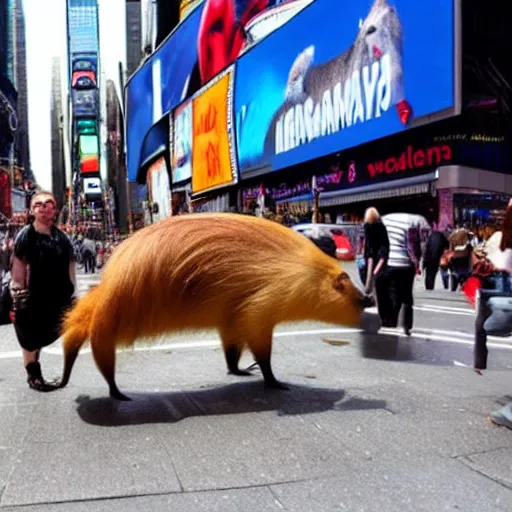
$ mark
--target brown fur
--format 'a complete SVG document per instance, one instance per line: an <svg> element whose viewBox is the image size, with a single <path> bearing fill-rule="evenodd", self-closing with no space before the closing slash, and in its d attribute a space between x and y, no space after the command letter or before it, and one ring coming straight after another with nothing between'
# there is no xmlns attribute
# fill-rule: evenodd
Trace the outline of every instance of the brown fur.
<svg viewBox="0 0 512 512"><path fill-rule="evenodd" d="M66 385L75 359L84 341L90 339L95 361L110 386L111 395L121 397L114 381L115 349L119 346L129 346L138 338L150 338L163 333L213 328L219 330L230 371L238 374L238 360L243 349L248 347L260 365L267 385L277 384L270 368L270 357L273 329L277 323L310 319L351 326L359 325L362 308L362 295L335 260L326 255L304 236L276 223L262 219L234 214L194 214L169 218L135 233L115 250L106 267L100 284L81 299L65 318L63 331L64 341L65 368L62 385Z"/></svg>

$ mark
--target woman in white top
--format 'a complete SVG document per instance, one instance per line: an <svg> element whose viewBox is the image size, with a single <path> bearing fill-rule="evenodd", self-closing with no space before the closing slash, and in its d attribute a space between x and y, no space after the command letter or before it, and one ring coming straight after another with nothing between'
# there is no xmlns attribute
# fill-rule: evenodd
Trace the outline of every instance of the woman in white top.
<svg viewBox="0 0 512 512"><path fill-rule="evenodd" d="M507 294L512 294L512 285L511 281L512 269L512 199L508 204L501 232L495 233L487 242L486 247L487 257L495 267L495 271L490 278L494 283L496 289ZM486 316L484 312L485 308L479 306L475 326L475 355L474 367L478 372L487 367L487 345L486 347L487 334L483 326ZM490 414L490 419L493 423L512 429L512 401L498 410L494 411Z"/></svg>
<svg viewBox="0 0 512 512"><path fill-rule="evenodd" d="M496 270L512 273L512 247L507 247L507 245L512 246L512 240L506 240L511 236L509 235L504 237L502 231L497 231L490 237L485 245L487 259L492 263Z"/></svg>
<svg viewBox="0 0 512 512"><path fill-rule="evenodd" d="M501 231L497 231L490 237L485 246L487 258L493 265L495 270L488 280L494 285L493 288L503 292L512 292L512 284L511 280L512 270L512 199L507 208Z"/></svg>

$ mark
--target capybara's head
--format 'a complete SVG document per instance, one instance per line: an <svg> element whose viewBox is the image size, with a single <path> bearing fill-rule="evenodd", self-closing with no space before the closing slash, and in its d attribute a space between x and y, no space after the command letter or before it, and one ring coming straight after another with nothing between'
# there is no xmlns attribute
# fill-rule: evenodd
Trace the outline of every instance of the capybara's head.
<svg viewBox="0 0 512 512"><path fill-rule="evenodd" d="M353 327L357 327L361 325L361 315L364 309L373 305L370 299L364 295L362 291L357 287L346 272L342 270L334 275L328 275L319 288L317 297L318 303L317 307L318 319L330 323Z"/></svg>

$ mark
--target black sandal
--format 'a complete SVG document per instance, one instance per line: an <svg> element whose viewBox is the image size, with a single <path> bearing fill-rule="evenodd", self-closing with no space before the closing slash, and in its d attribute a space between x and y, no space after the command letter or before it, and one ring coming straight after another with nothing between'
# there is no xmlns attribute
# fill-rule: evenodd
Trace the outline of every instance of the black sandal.
<svg viewBox="0 0 512 512"><path fill-rule="evenodd" d="M37 362L29 363L26 368L28 375L27 381L30 388L37 391L42 392L48 392L59 388L57 385L45 381L42 375L40 364Z"/></svg>

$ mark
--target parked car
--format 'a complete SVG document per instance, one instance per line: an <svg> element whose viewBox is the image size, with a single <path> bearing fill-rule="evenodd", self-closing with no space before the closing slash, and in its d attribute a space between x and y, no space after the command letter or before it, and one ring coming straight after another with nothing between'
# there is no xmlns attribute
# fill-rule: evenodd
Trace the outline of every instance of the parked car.
<svg viewBox="0 0 512 512"><path fill-rule="evenodd" d="M342 261L350 261L355 260L357 244L357 240L361 230L361 224L357 223L329 224L319 224L305 223L292 226L292 229L308 237L318 246L328 254ZM323 248L329 246L325 239L330 237L334 243L335 250L326 250Z"/></svg>

